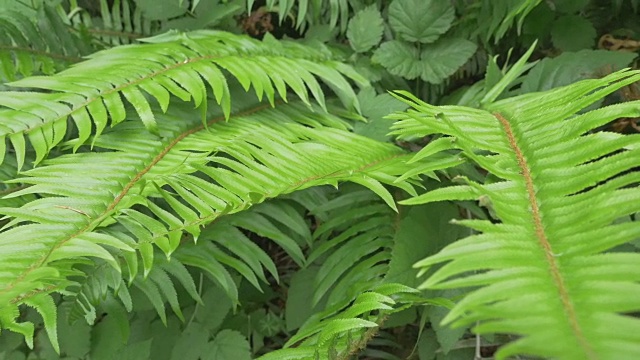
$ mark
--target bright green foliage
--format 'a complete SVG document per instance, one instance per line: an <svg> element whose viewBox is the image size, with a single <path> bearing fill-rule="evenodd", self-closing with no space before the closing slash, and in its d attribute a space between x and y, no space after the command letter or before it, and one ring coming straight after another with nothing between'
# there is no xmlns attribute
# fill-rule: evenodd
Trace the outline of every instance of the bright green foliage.
<svg viewBox="0 0 640 360"><path fill-rule="evenodd" d="M318 104L325 107L325 99L314 74L331 86L348 105L357 108L353 91L341 74L346 74L361 82L366 82L361 76L333 59L328 49L313 49L292 43L276 43L272 46L246 38L220 32L201 33L189 35L175 35L156 40L154 44L117 48L95 54L90 60L48 78L36 77L26 78L10 84L15 87L26 87L57 91L49 94L38 94L36 102L26 103L18 101L21 92L6 92L0 95L0 104L10 109L1 109L1 116L13 125L0 130L0 139L8 138L16 150L19 169L23 165L26 136L36 152L36 164L45 157L48 152L62 140L68 128L66 119L70 116L78 130L78 138L74 148L84 144L93 133L99 136L110 123L112 127L125 119L123 97L131 104L148 130L159 132L156 116L142 90L155 99L163 112L168 109L171 94L185 101L191 100L206 112L206 81L211 87L216 100L226 117L230 117L231 103L228 85L220 69L228 70L247 90L252 86L260 100L264 95L272 105L277 94L287 101L287 85L308 105L308 87ZM99 70L99 73L78 85L76 78ZM36 115L26 121L21 115L27 110ZM114 72L125 73L128 77L117 77ZM291 69L297 72L298 76L292 76ZM249 59L248 53L255 55Z"/></svg>
<svg viewBox="0 0 640 360"><path fill-rule="evenodd" d="M208 129L201 125L185 130L175 126L175 120L166 119L159 131L167 136L164 140L149 133L143 127L131 122L124 133L108 132L95 142L95 146L116 151L104 153L80 153L61 157L45 165L26 172L20 181L35 185L11 194L15 196L33 193L57 195L31 202L20 208L4 208L3 213L13 216L13 224L31 221L36 223L13 228L1 235L3 261L38 265L25 272L3 273L2 304L9 304L28 289L24 287L55 289L70 285L62 276L64 271L54 266L59 261L84 256L104 258L119 272L120 267L111 254L95 244L103 244L122 250L130 280L136 276L138 260L132 252L135 247L140 254L145 277L149 274L154 257L153 244L159 247L167 257L172 256L180 242L181 231L188 231L196 240L200 235L200 226L215 220L222 215L236 212L275 196L315 185L350 180L371 188L394 206L390 195L379 182L394 183L393 175L407 170L396 159L404 154L395 147L363 138L356 141L346 139L355 136L338 130L346 128L339 119L319 115L307 119L300 117L304 108L300 105L280 110L268 110L261 106L249 111L250 115L237 115L236 123L216 123L225 117L214 118ZM201 267L210 272L233 300L238 299L235 285L214 256L202 258L202 251L175 254L183 263ZM303 262L302 254L296 243L286 237L273 238L299 263ZM96 230L115 221L132 233L135 239L121 233L103 233ZM147 199L152 196L164 198L171 213ZM333 162L317 163L308 161L310 152L322 158L332 158ZM146 207L147 211L129 209L135 204ZM10 247L20 249L20 257L16 257ZM179 194L186 205L175 198L173 193ZM11 315L11 306L1 310ZM296 118L303 120L306 126L296 123ZM77 178L69 189L70 177ZM72 264L63 261L66 270ZM410 191L410 184L400 185ZM119 172L108 171L117 168L125 171ZM263 120L254 124L256 116ZM197 177L192 175L196 170L201 174ZM8 319L4 326L13 326ZM314 132L307 126L318 127Z"/></svg>
<svg viewBox="0 0 640 360"><path fill-rule="evenodd" d="M213 341L209 342L208 347L203 352L201 359L222 360L250 360L251 358L250 345L243 335L236 331L228 330L223 330L215 337Z"/></svg>
<svg viewBox="0 0 640 360"><path fill-rule="evenodd" d="M610 16L595 13L595 1L515 1L313 0L164 0L36 0L18 3L0 0L0 59L3 84L0 90L0 331L0 358L149 359L328 359L369 358L468 359L498 347L497 357L519 354L567 359L636 358L637 326L634 316L637 284L637 136L607 132L611 125L633 124L639 104L623 102L637 96L637 72L614 72L629 65L635 54L592 49L596 34L606 33L619 18L634 23L638 1L613 1ZM579 28L564 20L583 17Z"/></svg>
<svg viewBox="0 0 640 360"><path fill-rule="evenodd" d="M14 264L1 274L2 326L31 337L34 329L29 323L15 322L18 304L27 304L42 312L46 320L54 315L48 294L73 286L91 295L92 285L71 280L85 275L73 266L86 257L101 259L144 291L164 321L164 298L180 318L180 309L168 273L177 278L197 301L192 281L178 268L151 272L156 246L168 258L174 256L184 264L199 267L208 272L233 301L237 301L237 285L223 266L231 266L258 288L258 277L265 281L262 265L276 275L268 257L256 264L244 263L256 255L237 248L235 259L213 247L196 250L178 249L183 231L199 239L202 227L223 215L241 211L268 198L317 185L350 180L370 188L394 208L394 200L381 183L391 183L408 168L397 162L404 152L389 144L380 143L345 132L351 125L324 112L326 101L314 74L334 88L345 103L357 108L357 101L343 74L364 82L353 70L333 60L327 48L315 50L291 43L262 43L222 32L171 36L153 40L154 44L116 48L96 54L91 59L49 78L29 77L11 85L51 90L18 102L22 92L3 93L3 118L14 126L4 128L21 169L29 150L23 137L28 137L38 164L64 139L69 116L74 121L78 136L67 144L80 151L86 142L102 152L80 152L51 159L35 169L24 171L16 182L33 185L10 194L15 198L36 194L44 197L19 207L6 207L1 212L11 217L10 228L0 235L2 264ZM218 66L228 71L246 91L252 85L259 100L265 96L271 104L287 99L286 85L303 100L275 111L262 104L232 105L230 87ZM270 223L253 215L248 222L237 217L228 226L245 228L274 240L301 266L305 261L298 244L288 236L280 235ZM83 310L77 314L92 322L96 315L91 309L108 288L118 290L123 285L117 276L95 295L78 298ZM201 117L186 110L167 110L172 95L201 107ZM216 101L222 105L222 114L207 114L206 88L201 76L211 85ZM128 119L122 98L128 101L143 123ZM307 87L321 107L314 108L308 100ZM334 160L323 164L311 160L310 155ZM46 321L54 346L56 329ZM145 281L136 281L139 261ZM412 186L406 183L400 187L413 193ZM128 310L131 302L119 295ZM160 106L152 105L148 98L153 98ZM222 120L234 118L233 125ZM28 109L34 116L23 116Z"/></svg>
<svg viewBox="0 0 640 360"><path fill-rule="evenodd" d="M619 117L639 117L638 102L631 102L580 113L586 107L618 89L639 80L640 72L621 71L598 80L588 80L542 93L527 94L486 105L482 110L458 107L436 107L424 103L406 93L401 94L414 109L393 117L400 120L394 127L397 134L408 135L445 134L415 155L421 159L437 152L455 150L498 178L496 182L481 184L464 177L459 178L461 185L440 188L401 203L418 204L446 200L479 200L490 203L501 223L493 223L486 220L463 220L457 222L481 233L450 244L437 254L418 262L416 266L427 272L433 265L445 262L420 287L434 289L473 288L442 321L446 324L465 325L479 322L473 330L482 333L513 333L522 337L499 349L498 358L521 354L568 359L634 358L640 355L635 345L640 339L640 321L622 314L637 311L638 273L636 269L640 257L635 253L602 252L636 239L640 234L637 223L619 221L639 211L638 174L629 170L638 166L638 136L591 131Z"/></svg>

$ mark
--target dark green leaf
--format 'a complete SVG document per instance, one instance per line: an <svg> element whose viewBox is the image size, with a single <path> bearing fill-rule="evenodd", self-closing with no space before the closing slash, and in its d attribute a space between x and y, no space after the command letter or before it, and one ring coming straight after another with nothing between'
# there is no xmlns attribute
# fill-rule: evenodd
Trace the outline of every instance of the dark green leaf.
<svg viewBox="0 0 640 360"><path fill-rule="evenodd" d="M430 43L435 41L448 30L455 17L454 7L450 1L435 0L394 0L389 7L389 22L393 29L405 40L415 42Z"/></svg>
<svg viewBox="0 0 640 360"><path fill-rule="evenodd" d="M636 57L636 53L606 51L604 50L583 50L575 53L564 53L554 58L546 58L541 61L528 73L522 84L520 92L524 93L548 90L557 87L564 86L582 79L594 77L605 72L615 71L625 67Z"/></svg>
<svg viewBox="0 0 640 360"><path fill-rule="evenodd" d="M426 81L431 83L438 84L451 75L467 62L477 49L476 43L460 38L443 38L433 44L422 46L421 61L422 66L421 73L421 78Z"/></svg>
<svg viewBox="0 0 640 360"><path fill-rule="evenodd" d="M372 59L373 62L381 64L385 68L392 74L404 77L408 79L415 79L421 75L421 68L418 49L409 44L397 40L393 40L383 43L374 53Z"/></svg>
<svg viewBox="0 0 640 360"><path fill-rule="evenodd" d="M202 357L203 360L251 360L251 355L250 346L248 341L240 332L229 330L222 330L217 335L213 341L209 343Z"/></svg>
<svg viewBox="0 0 640 360"><path fill-rule="evenodd" d="M568 15L559 18L555 21L551 29L551 35L554 46L564 51L575 51L583 49L591 48L595 45L596 30L590 21L578 15Z"/></svg>
<svg viewBox="0 0 640 360"><path fill-rule="evenodd" d="M375 6L371 6L359 11L349 22L348 29L346 34L352 48L357 52L364 52L370 49L379 43L382 37L384 29L383 20L379 11Z"/></svg>

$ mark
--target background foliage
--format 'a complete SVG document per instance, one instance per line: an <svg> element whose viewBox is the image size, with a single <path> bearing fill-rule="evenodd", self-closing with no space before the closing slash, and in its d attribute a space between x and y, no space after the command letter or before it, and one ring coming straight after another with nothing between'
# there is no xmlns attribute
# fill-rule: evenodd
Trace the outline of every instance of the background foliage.
<svg viewBox="0 0 640 360"><path fill-rule="evenodd" d="M637 166L638 73L616 71L633 66L640 46L638 2L586 0L448 1L426 0L64 0L0 0L0 157L2 231L0 235L0 358L152 359L456 359L535 356L573 359L632 358L637 355L638 330L637 313ZM554 251L531 245L546 239L530 227L542 222ZM530 217L529 185L535 187L541 215Z"/></svg>

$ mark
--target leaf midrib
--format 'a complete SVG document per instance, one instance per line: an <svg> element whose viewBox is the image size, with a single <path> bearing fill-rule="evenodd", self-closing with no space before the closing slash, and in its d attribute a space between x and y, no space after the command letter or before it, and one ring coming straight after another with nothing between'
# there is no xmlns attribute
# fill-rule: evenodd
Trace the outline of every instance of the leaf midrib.
<svg viewBox="0 0 640 360"><path fill-rule="evenodd" d="M543 225L540 213L540 209L529 165L517 141L510 123L504 116L497 112L493 114L502 126L507 137L509 145L515 153L520 172L524 179L530 206L531 206L531 214L537 239L544 252L555 286L558 290L562 305L566 314L571 328L578 342L583 349L588 359L598 359L597 355L587 340L577 318L576 310L570 296L564 279L559 269L559 265L557 261Z"/></svg>

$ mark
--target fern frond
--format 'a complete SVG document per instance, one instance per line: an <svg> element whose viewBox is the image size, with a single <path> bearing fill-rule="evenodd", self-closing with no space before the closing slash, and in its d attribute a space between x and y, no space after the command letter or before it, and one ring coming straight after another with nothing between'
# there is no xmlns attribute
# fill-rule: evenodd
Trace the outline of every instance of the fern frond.
<svg viewBox="0 0 640 360"><path fill-rule="evenodd" d="M313 48L290 42L260 42L247 37L212 30L155 39L155 44L121 46L91 55L91 59L50 77L29 77L10 84L14 86L53 91L52 93L30 93L27 99L24 92L0 92L0 112L5 124L0 130L0 145L5 145L5 138L10 140L21 168L23 163L27 137L35 150L37 163L41 161L53 147L60 143L67 132L67 119L72 119L78 130L78 139L75 149L86 142L92 134L96 137L102 133L109 123L113 126L123 121L125 117L123 97L132 105L147 128L152 131L158 131L157 121L146 93L157 101L163 112L167 110L173 95L185 101L193 100L196 107L203 106L202 114L206 114L207 92L204 80L211 86L215 99L221 106L226 117L230 116L231 106L229 86L223 70L239 81L246 91L252 86L260 100L265 96L273 106L277 95L287 101L287 86L306 103L310 105L308 91L324 109L325 103L323 92L316 76L335 91L348 107L359 109L355 94L345 76L363 84L367 81L352 69L336 60L327 48ZM6 153L2 147L0 154Z"/></svg>
<svg viewBox="0 0 640 360"><path fill-rule="evenodd" d="M381 184L393 184L397 177L408 170L405 153L391 144L377 142L349 132L347 122L319 110L311 113L303 102L298 102L272 109L267 104L235 114L229 123L222 114L202 126L192 112L186 111L160 116L159 129L163 137L148 132L138 121L128 121L96 140L94 146L113 151L70 154L46 161L45 165L23 172L24 177L14 181L32 185L11 195L38 194L42 197L19 208L2 208L1 212L11 217L10 227L0 234L0 262L7 267L0 274L0 312L4 317L2 327L19 326L7 319L15 318L17 306L34 296L60 291L72 284L57 265L88 257L103 259L118 272L121 265L105 246L124 256L130 282L137 276L138 262L131 249L137 250L142 261L143 277L148 277L155 260L153 243L169 258L180 245L181 234L187 232L197 239L201 236L201 227L225 215L236 213L270 198L313 186L350 181L364 185L381 195L389 205L395 206L392 197ZM303 261L302 254L297 246L287 246L287 238L272 237L295 259ZM395 185L414 193L409 182L401 182ZM123 227L129 234L109 231L113 226Z"/></svg>
<svg viewBox="0 0 640 360"><path fill-rule="evenodd" d="M395 233L396 213L368 190L359 188L354 191L347 192L317 207L311 209L312 213L328 211L329 219L318 226L313 235L314 240L313 248L308 258L309 263L318 262L320 266L314 288L313 303L317 304L325 296L329 305L348 299L350 300L362 292L381 282L388 268Z"/></svg>
<svg viewBox="0 0 640 360"><path fill-rule="evenodd" d="M16 80L18 73L24 77L38 73L50 75L69 66L69 65L80 61L82 56L91 52L90 47L78 37L69 33L68 29L56 11L48 5L43 4L37 22L22 13L14 10L6 10L0 13L0 62L0 73L4 79L11 81Z"/></svg>
<svg viewBox="0 0 640 360"><path fill-rule="evenodd" d="M403 202L413 204L445 200L476 200L481 198L493 208L501 223L478 220L464 220L458 222L482 233L449 245L439 253L415 264L425 272L436 264L444 263L422 284L422 288L441 289L467 287L474 289L442 321L456 326L480 322L474 329L479 333L508 333L521 336L498 351L497 358L502 359L517 354L563 359L630 359L640 356L640 321L626 314L640 309L637 299L640 288L639 254L611 251L614 247L639 238L640 228L636 222L615 221L640 211L639 174L635 170L640 164L639 136L592 131L616 118L640 116L640 102L623 103L585 112L586 108L619 88L640 80L640 72L621 71L600 79L587 80L546 92L526 94L485 105L486 110L449 106L438 107L429 105L403 94L414 109L396 116L396 134L443 134L447 136L428 145L422 152L456 151L499 178L498 182L483 184L460 178L462 185L438 189Z"/></svg>

